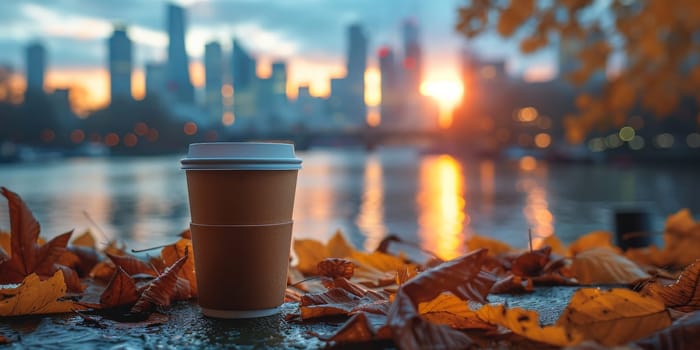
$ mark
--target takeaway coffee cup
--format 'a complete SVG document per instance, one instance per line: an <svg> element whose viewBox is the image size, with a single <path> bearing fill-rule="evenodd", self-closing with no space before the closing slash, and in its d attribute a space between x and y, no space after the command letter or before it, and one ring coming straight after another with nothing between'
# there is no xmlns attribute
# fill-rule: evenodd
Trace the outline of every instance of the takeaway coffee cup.
<svg viewBox="0 0 700 350"><path fill-rule="evenodd" d="M301 160L295 156L293 144L273 143L202 143L190 145L188 155L181 160L182 169L186 171L191 217L191 227L200 305L205 316L223 318L247 318L267 316L278 312L278 307L283 302L292 232L292 215L297 174L301 166Z"/></svg>

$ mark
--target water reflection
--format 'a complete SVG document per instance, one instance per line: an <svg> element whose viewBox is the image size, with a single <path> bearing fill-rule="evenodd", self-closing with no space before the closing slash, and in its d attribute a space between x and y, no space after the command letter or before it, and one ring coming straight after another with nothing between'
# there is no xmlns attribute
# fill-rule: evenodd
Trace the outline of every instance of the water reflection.
<svg viewBox="0 0 700 350"><path fill-rule="evenodd" d="M388 232L416 242L446 258L458 255L462 251L464 238L473 232L500 239L520 248L527 247L527 229L532 227L536 247L540 239L555 233L566 242L594 229L611 229L611 208L621 201L641 201L653 203L652 221L655 231L661 231L666 215L687 206L695 213L700 212L700 200L697 180L700 170L691 166L671 168L655 166L619 169L595 165L554 165L541 161L523 165L520 161L467 160L444 155L424 155L413 149L383 149L370 154L360 150L317 150L299 153L304 163L298 179L294 218L294 235L326 241L339 228L355 246L372 250ZM0 185L20 193L42 225L42 236L49 238L73 228L79 232L92 225L83 215L84 210L104 229L105 235L97 237L102 244L115 237L136 248L170 243L189 222L185 177L178 164L179 156L70 160L52 163L31 163L0 166ZM0 199L0 228L9 229L6 201Z"/></svg>
<svg viewBox="0 0 700 350"><path fill-rule="evenodd" d="M452 156L442 155L441 156L425 158L421 161L419 171L419 191L417 197L419 212L418 222L419 228L418 235L421 240L421 245L441 257L448 259L459 255L463 246L463 228L467 217L465 213L464 188L465 183L461 165Z"/></svg>
<svg viewBox="0 0 700 350"><path fill-rule="evenodd" d="M384 215L384 196L383 171L381 162L376 154L367 157L365 166L363 192L359 212L356 222L359 229L366 234L367 238L364 245L365 250L369 251L376 248L387 232Z"/></svg>

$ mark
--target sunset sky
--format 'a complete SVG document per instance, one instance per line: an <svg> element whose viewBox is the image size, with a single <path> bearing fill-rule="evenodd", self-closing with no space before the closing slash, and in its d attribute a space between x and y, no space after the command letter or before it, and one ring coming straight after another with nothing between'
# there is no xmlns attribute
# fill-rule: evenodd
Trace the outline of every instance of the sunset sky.
<svg viewBox="0 0 700 350"><path fill-rule="evenodd" d="M270 61L280 59L288 62L290 96L294 94L299 83L309 83L312 94L323 96L329 92L329 78L343 75L346 46L346 27L353 22L362 23L369 38L369 79L376 84L376 50L387 43L400 51L400 27L402 20L409 17L417 19L420 27L420 38L424 52L424 80L453 80L458 78L460 53L465 47L485 58L508 58L511 71L522 73L527 68L543 76L552 75L554 57L552 52L545 51L527 59L518 54L516 45L492 33L470 42L453 31L458 6L462 0L382 0L202 0L198 1L174 1L187 8L188 28L186 43L191 62L191 69L194 85L203 86L203 68L201 64L205 42L218 40L227 52L233 36L237 37L259 60L259 74L266 76ZM39 39L48 49L47 89L80 85L92 106L104 105L108 98L107 50L106 41L111 34L114 22L129 25L129 36L135 44L134 52L133 95L137 98L143 97L144 83L143 68L146 61L165 61L167 41L165 26L166 0L152 0L90 1L86 0L29 0L25 1L0 1L0 64L7 64L24 74L24 48L30 41Z"/></svg>

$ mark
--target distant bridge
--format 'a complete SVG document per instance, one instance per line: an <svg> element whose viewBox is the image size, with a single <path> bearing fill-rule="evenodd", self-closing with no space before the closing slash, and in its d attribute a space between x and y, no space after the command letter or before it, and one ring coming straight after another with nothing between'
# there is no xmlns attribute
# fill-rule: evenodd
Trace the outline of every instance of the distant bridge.
<svg viewBox="0 0 700 350"><path fill-rule="evenodd" d="M440 130L403 130L399 131L376 128L367 128L365 129L359 129L339 131L319 131L301 130L291 133L276 133L233 135L233 138L237 140L257 140L261 139L280 140L289 140L294 141L298 148L302 149L312 146L343 146L360 145L368 149L373 149L381 145L409 145L432 146L448 143L452 138L450 131Z"/></svg>

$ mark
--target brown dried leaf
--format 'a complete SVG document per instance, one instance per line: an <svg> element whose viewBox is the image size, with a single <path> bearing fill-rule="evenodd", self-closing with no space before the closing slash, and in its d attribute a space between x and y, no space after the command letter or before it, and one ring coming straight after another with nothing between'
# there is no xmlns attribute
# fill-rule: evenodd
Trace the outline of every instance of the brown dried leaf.
<svg viewBox="0 0 700 350"><path fill-rule="evenodd" d="M189 282L190 293L195 297L198 293L194 259L194 254L187 254L193 251L192 243L191 239L182 238L175 243L176 244L165 246L161 252L162 260L166 266L172 265L176 261L184 256L188 256L188 257L181 269L178 276ZM188 230L184 232L190 232Z"/></svg>
<svg viewBox="0 0 700 350"><path fill-rule="evenodd" d="M675 321L668 327L650 336L635 342L634 345L643 349L665 349L688 350L694 350L700 348L700 337L697 336L700 332L700 312L694 312Z"/></svg>
<svg viewBox="0 0 700 350"><path fill-rule="evenodd" d="M32 273L37 273L40 277L47 278L53 276L61 266L56 263L64 252L72 231L59 235L43 245L39 236L40 226L22 199L15 193L1 186L0 192L7 198L11 224L10 244L11 248L11 257L0 264L0 283L19 283L27 276ZM61 268L65 272L64 276L71 279L65 281L70 291L81 292L82 288L79 283L75 283L73 275L69 268Z"/></svg>
<svg viewBox="0 0 700 350"><path fill-rule="evenodd" d="M333 278L338 277L350 278L353 276L355 264L350 261L345 259L335 258L327 258L318 263L317 267L318 273L321 276Z"/></svg>
<svg viewBox="0 0 700 350"><path fill-rule="evenodd" d="M89 276L94 279L105 282L109 281L115 272L116 268L114 264L110 261L102 261L95 265L91 270Z"/></svg>
<svg viewBox="0 0 700 350"><path fill-rule="evenodd" d="M116 272L115 272L106 288L100 297L100 303L102 307L107 308L133 304L140 298L134 281L121 267L117 267Z"/></svg>
<svg viewBox="0 0 700 350"><path fill-rule="evenodd" d="M306 294L301 297L300 311L302 319L306 319L330 316L335 315L346 315L361 303L361 298L341 288L333 288L325 292L321 293Z"/></svg>
<svg viewBox="0 0 700 350"><path fill-rule="evenodd" d="M153 276L158 276L158 271L151 265L133 256L125 255L114 255L110 253L105 253L112 261L115 265L122 268L125 272L131 276L139 274L145 274Z"/></svg>
<svg viewBox="0 0 700 350"><path fill-rule="evenodd" d="M349 319L331 336L323 339L329 342L342 343L362 342L374 340L374 332L365 313L359 313L354 315Z"/></svg>
<svg viewBox="0 0 700 350"><path fill-rule="evenodd" d="M7 198L11 228L11 260L7 264L12 264L12 268L16 274L12 280L8 280L2 283L18 283L26 276L34 272L37 264L37 258L38 252L37 239L39 238L40 226L22 199L15 193L10 191L4 187L0 187L0 192Z"/></svg>
<svg viewBox="0 0 700 350"><path fill-rule="evenodd" d="M662 302L668 307L685 312L695 311L700 309L700 261L696 261L695 263L689 266L683 271L674 284L668 285L663 285L658 282L647 284L642 291L643 294L648 295Z"/></svg>
<svg viewBox="0 0 700 350"><path fill-rule="evenodd" d="M397 293L389 313L388 324L391 329L394 341L401 349L420 349L428 347L451 349L466 348L472 344L471 339L464 334L446 326L433 324L421 318L418 312L418 304L434 299L443 292L448 291L460 299L468 299L483 302L495 280L494 276L481 270L482 263L488 252L484 249L480 249L458 258L448 261L421 273L401 286Z"/></svg>
<svg viewBox="0 0 700 350"><path fill-rule="evenodd" d="M532 293L534 290L533 282L531 279L519 277L520 276L509 275L509 276L499 279L492 287L490 291L491 294L513 294Z"/></svg>
<svg viewBox="0 0 700 350"><path fill-rule="evenodd" d="M551 248L548 245L540 249L527 252L521 254L514 259L511 265L511 270L514 275L524 277L534 277L542 274L545 266L549 263L550 259Z"/></svg>
<svg viewBox="0 0 700 350"><path fill-rule="evenodd" d="M418 313L415 302L404 290L403 286L396 295L395 301L392 305L387 322L391 330L393 340L398 347L405 350L413 350L430 348L439 349L466 349L474 343L468 336L461 332L444 325L437 325L423 319Z"/></svg>
<svg viewBox="0 0 700 350"><path fill-rule="evenodd" d="M179 271L185 263L188 256L186 255L179 259L174 264L170 266L159 276L150 282L136 303L131 310L132 313L140 313L148 311L154 306L165 306L169 305L173 297L177 292L176 286L178 279L178 275Z"/></svg>
<svg viewBox="0 0 700 350"><path fill-rule="evenodd" d="M583 284L625 284L632 283L638 280L650 277L647 273L634 263L623 256L608 248L596 248L584 251L575 256L570 267L573 277Z"/></svg>
<svg viewBox="0 0 700 350"><path fill-rule="evenodd" d="M448 261L421 273L400 287L416 304L433 299L443 292L448 291L460 298L486 303L486 297L495 281L495 276L480 269L487 252L484 248Z"/></svg>

